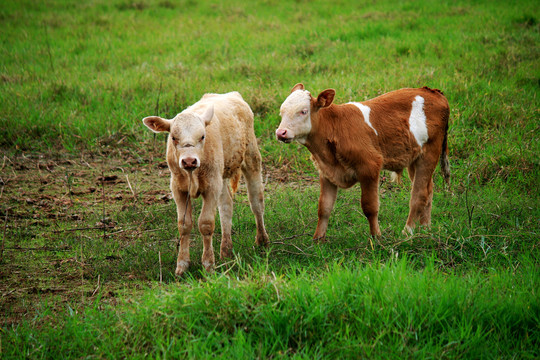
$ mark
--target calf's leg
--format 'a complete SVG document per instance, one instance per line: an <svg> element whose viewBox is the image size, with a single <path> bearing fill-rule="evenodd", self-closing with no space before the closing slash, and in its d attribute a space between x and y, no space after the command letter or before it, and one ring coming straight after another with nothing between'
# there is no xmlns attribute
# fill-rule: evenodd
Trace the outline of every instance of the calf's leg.
<svg viewBox="0 0 540 360"><path fill-rule="evenodd" d="M415 170L414 163L408 167L408 172L411 183L411 184L414 183L415 174Z"/></svg>
<svg viewBox="0 0 540 360"><path fill-rule="evenodd" d="M403 232L406 233L412 234L417 222L419 221L421 225L430 225L431 213L431 207L433 195L433 183L432 176L437 163L432 161L427 161L423 158L419 158L409 168L409 173L411 168L413 168L413 179L410 202L410 209L408 218Z"/></svg>
<svg viewBox="0 0 540 360"><path fill-rule="evenodd" d="M337 186L332 183L327 179L320 174L320 195L318 205L318 222L315 233L313 237L314 240L322 239L325 237L328 225L330 215L334 206L337 195L338 190Z"/></svg>
<svg viewBox="0 0 540 360"><path fill-rule="evenodd" d="M427 190L428 194L428 198L426 206L424 207L424 211L421 213L420 218L420 224L424 226L428 226L428 228L431 224L431 214L433 195L433 186L434 186L432 177L430 177L430 180L428 184L428 188Z"/></svg>
<svg viewBox="0 0 540 360"><path fill-rule="evenodd" d="M190 235L192 227L192 213L191 202L188 197L188 193L179 191L177 188L172 186L172 194L177 206L178 224L178 228L180 237L179 242L177 264L175 275L180 276L188 269L190 261L189 248Z"/></svg>
<svg viewBox="0 0 540 360"><path fill-rule="evenodd" d="M264 219L264 187L262 181L262 173L261 158L256 145L250 143L246 152L246 156L243 164L242 165L242 171L246 180L249 200L251 209L255 217L257 231L256 238L256 245L268 246L269 238L265 228Z"/></svg>
<svg viewBox="0 0 540 360"><path fill-rule="evenodd" d="M375 177L369 178L364 178L360 180L361 190L361 203L362 209L364 213L368 220L370 228L370 232L372 236L380 236L381 234L378 222L379 202L379 196L378 192L379 188L379 176Z"/></svg>
<svg viewBox="0 0 540 360"><path fill-rule="evenodd" d="M232 227L233 202L230 190L228 184L224 180L218 207L220 218L222 233L222 237L220 251L220 257L223 258L232 257L232 250L233 246L231 237Z"/></svg>
<svg viewBox="0 0 540 360"><path fill-rule="evenodd" d="M198 222L199 230L203 238L203 245L202 264L208 272L212 272L214 268L215 262L214 252L212 242L212 238L215 227L215 215L218 202L217 199L219 192L215 191L207 191L203 196L203 203Z"/></svg>

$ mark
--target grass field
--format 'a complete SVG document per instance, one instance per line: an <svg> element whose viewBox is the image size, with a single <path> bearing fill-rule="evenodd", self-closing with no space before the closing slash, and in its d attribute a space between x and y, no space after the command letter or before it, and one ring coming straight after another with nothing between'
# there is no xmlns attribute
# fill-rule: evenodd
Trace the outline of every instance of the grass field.
<svg viewBox="0 0 540 360"><path fill-rule="evenodd" d="M534 1L294 1L91 1L5 1L0 4L0 150L0 297L0 358L341 358L534 359L540 357L540 196L539 96L540 78L540 6ZM409 179L399 186L381 177L380 239L372 239L360 206L360 187L340 192L330 222L326 243L311 241L317 219L318 177L305 147L278 143L273 133L280 121L278 107L298 81L315 94L329 87L336 89L336 102L361 101L398 88L427 86L444 90L451 107L449 140L452 186L446 190L437 170L431 229L422 229L408 238L401 234L408 213ZM225 92L238 90L252 107L265 170L266 223L271 243L267 250L254 247L255 225L243 183L236 197L233 224L234 259L218 261L215 274L205 274L201 264L202 243L197 229L192 232L191 267L182 279L174 277L177 232L175 207L168 190L169 175L164 158L166 136L151 134L140 122L144 116L157 115L170 118L208 92ZM221 236L218 230L213 241L216 248Z"/></svg>

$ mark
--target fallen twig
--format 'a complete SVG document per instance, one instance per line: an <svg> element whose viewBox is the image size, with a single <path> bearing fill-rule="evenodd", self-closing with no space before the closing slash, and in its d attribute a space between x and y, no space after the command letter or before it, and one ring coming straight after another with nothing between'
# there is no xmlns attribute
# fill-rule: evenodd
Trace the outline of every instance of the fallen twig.
<svg viewBox="0 0 540 360"><path fill-rule="evenodd" d="M17 290L18 289L14 289L12 290L2 294L2 297L8 296L9 295Z"/></svg>
<svg viewBox="0 0 540 360"><path fill-rule="evenodd" d="M276 286L275 282L277 279L277 278L274 272L272 270L272 274L274 278L274 282L273 280L271 283L274 287L276 291L277 298L277 302L279 302L281 301L281 297L277 286Z"/></svg>
<svg viewBox="0 0 540 360"><path fill-rule="evenodd" d="M284 243L285 242L273 241L275 242L271 242L271 244L282 245L292 246L293 247L299 251L301 252L299 253L290 251L283 249L278 249L275 251L280 251L285 252L291 254L298 255L311 256L315 257L320 258L320 256L313 254L306 253L304 250L294 244Z"/></svg>
<svg viewBox="0 0 540 360"><path fill-rule="evenodd" d="M122 167L116 167L121 170L124 175L125 175L128 186L133 196L135 202L137 202L137 197L135 193L129 180L128 173L127 175Z"/></svg>
<svg viewBox="0 0 540 360"><path fill-rule="evenodd" d="M160 278L160 285L162 282L162 266L161 253L162 252L158 251L159 263L160 275L159 280Z"/></svg>
<svg viewBox="0 0 540 360"><path fill-rule="evenodd" d="M73 249L70 247L58 248L54 248L45 246L43 247L11 247L5 248L5 250L9 250L18 251L16 250L25 251L70 251Z"/></svg>
<svg viewBox="0 0 540 360"><path fill-rule="evenodd" d="M279 239L282 240L289 240L304 236L308 235L306 233L302 233L302 234L295 235L288 237ZM278 244L281 242L270 242L273 243L278 243Z"/></svg>
<svg viewBox="0 0 540 360"><path fill-rule="evenodd" d="M275 251L283 252L294 255L301 255L310 257L311 256L315 257L320 258L320 256L313 254L308 254L304 252L298 253L300 252L287 251L289 250L282 249L278 249Z"/></svg>
<svg viewBox="0 0 540 360"><path fill-rule="evenodd" d="M135 193L133 189L129 180L129 178L127 174L125 174L126 179L128 184L128 186L134 198L134 201L137 202L137 198Z"/></svg>
<svg viewBox="0 0 540 360"><path fill-rule="evenodd" d="M112 228L114 227L106 226L94 226L96 227L77 228L70 229L58 230L53 231L53 233L72 232L78 231L95 230L100 230L108 228Z"/></svg>
<svg viewBox="0 0 540 360"><path fill-rule="evenodd" d="M288 244L288 243L273 241L275 242L271 242L272 244L285 245L296 247L295 248L305 254L305 252L300 248L294 244Z"/></svg>
<svg viewBox="0 0 540 360"><path fill-rule="evenodd" d="M100 288L100 274L98 274L98 278L97 285L96 289L94 290L91 296L92 297L97 293Z"/></svg>
<svg viewBox="0 0 540 360"><path fill-rule="evenodd" d="M2 243L0 251L0 262L4 261L3 260L3 256L5 244L6 232L7 228L7 224L8 214L9 210L6 210L4 225L2 241Z"/></svg>

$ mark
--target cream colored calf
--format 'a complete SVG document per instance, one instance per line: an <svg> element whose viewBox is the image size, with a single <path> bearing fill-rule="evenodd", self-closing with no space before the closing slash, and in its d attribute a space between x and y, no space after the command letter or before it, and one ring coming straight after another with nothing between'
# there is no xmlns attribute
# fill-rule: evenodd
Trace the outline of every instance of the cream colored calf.
<svg viewBox="0 0 540 360"><path fill-rule="evenodd" d="M237 91L225 94L207 94L199 101L170 120L152 116L143 119L144 124L153 132L170 132L167 147L167 161L171 174L171 190L177 207L180 242L176 272L179 277L187 270L190 261L189 252L189 242L192 225L192 215L191 198L203 197L203 204L198 223L200 232L203 237L203 248L202 263L207 271L212 271L215 263L212 241L215 225L216 208L219 208L222 231L220 254L222 258L231 256L233 247L231 237L233 200L228 184L229 178L234 191L236 191L241 171L246 179L249 199L255 217L257 230L256 243L260 245L267 245L268 239L263 220L264 206L261 158L258 148L253 126L253 114L249 106Z"/></svg>

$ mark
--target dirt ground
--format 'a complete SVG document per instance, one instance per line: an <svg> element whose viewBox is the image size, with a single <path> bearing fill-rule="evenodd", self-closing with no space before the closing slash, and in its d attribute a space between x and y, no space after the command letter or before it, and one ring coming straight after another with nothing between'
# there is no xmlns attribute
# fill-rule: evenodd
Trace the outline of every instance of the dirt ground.
<svg viewBox="0 0 540 360"><path fill-rule="evenodd" d="M170 212L172 198L169 189L169 171L162 155L150 154L144 158L134 153L127 154L82 155L78 157L63 155L35 155L3 156L0 160L0 229L2 236L0 264L0 324L4 326L16 323L46 309L41 308L44 302L53 307L65 307L74 311L93 302L100 295L100 301L115 301L117 293L123 289L135 289L155 283L132 271L126 270L114 281L108 283L107 291L102 291L99 277L92 270L95 266L98 249L81 251L77 247L79 242L88 241L92 243L112 238L119 243L132 243L154 229L145 226L152 215L146 210L152 206L153 212L164 211L174 216L174 210ZM313 177L299 175L293 178L285 162L280 169L265 169L264 176L265 181L295 184L317 181ZM123 212L132 212L134 219L141 216L141 220L120 224L114 221L115 215ZM111 267L121 260L112 252L102 258ZM166 244L173 254L175 244Z"/></svg>
<svg viewBox="0 0 540 360"><path fill-rule="evenodd" d="M63 241L69 235L76 233L81 236L94 237L100 232L105 236L121 229L107 214L124 209L134 203L147 204L169 202L171 198L167 188L168 170L165 162L130 158L109 158L86 156L78 158L63 156L24 155L15 157L3 157L0 168L0 212L2 237L0 267L0 313L4 314L1 320L4 325L16 322L40 310L37 306L45 299L51 299L50 304L68 303L75 298L79 299L94 296L96 284L91 285L85 279L85 261L73 244ZM141 188L150 176L155 188ZM123 236L133 236L132 232ZM114 293L104 295L112 297Z"/></svg>

